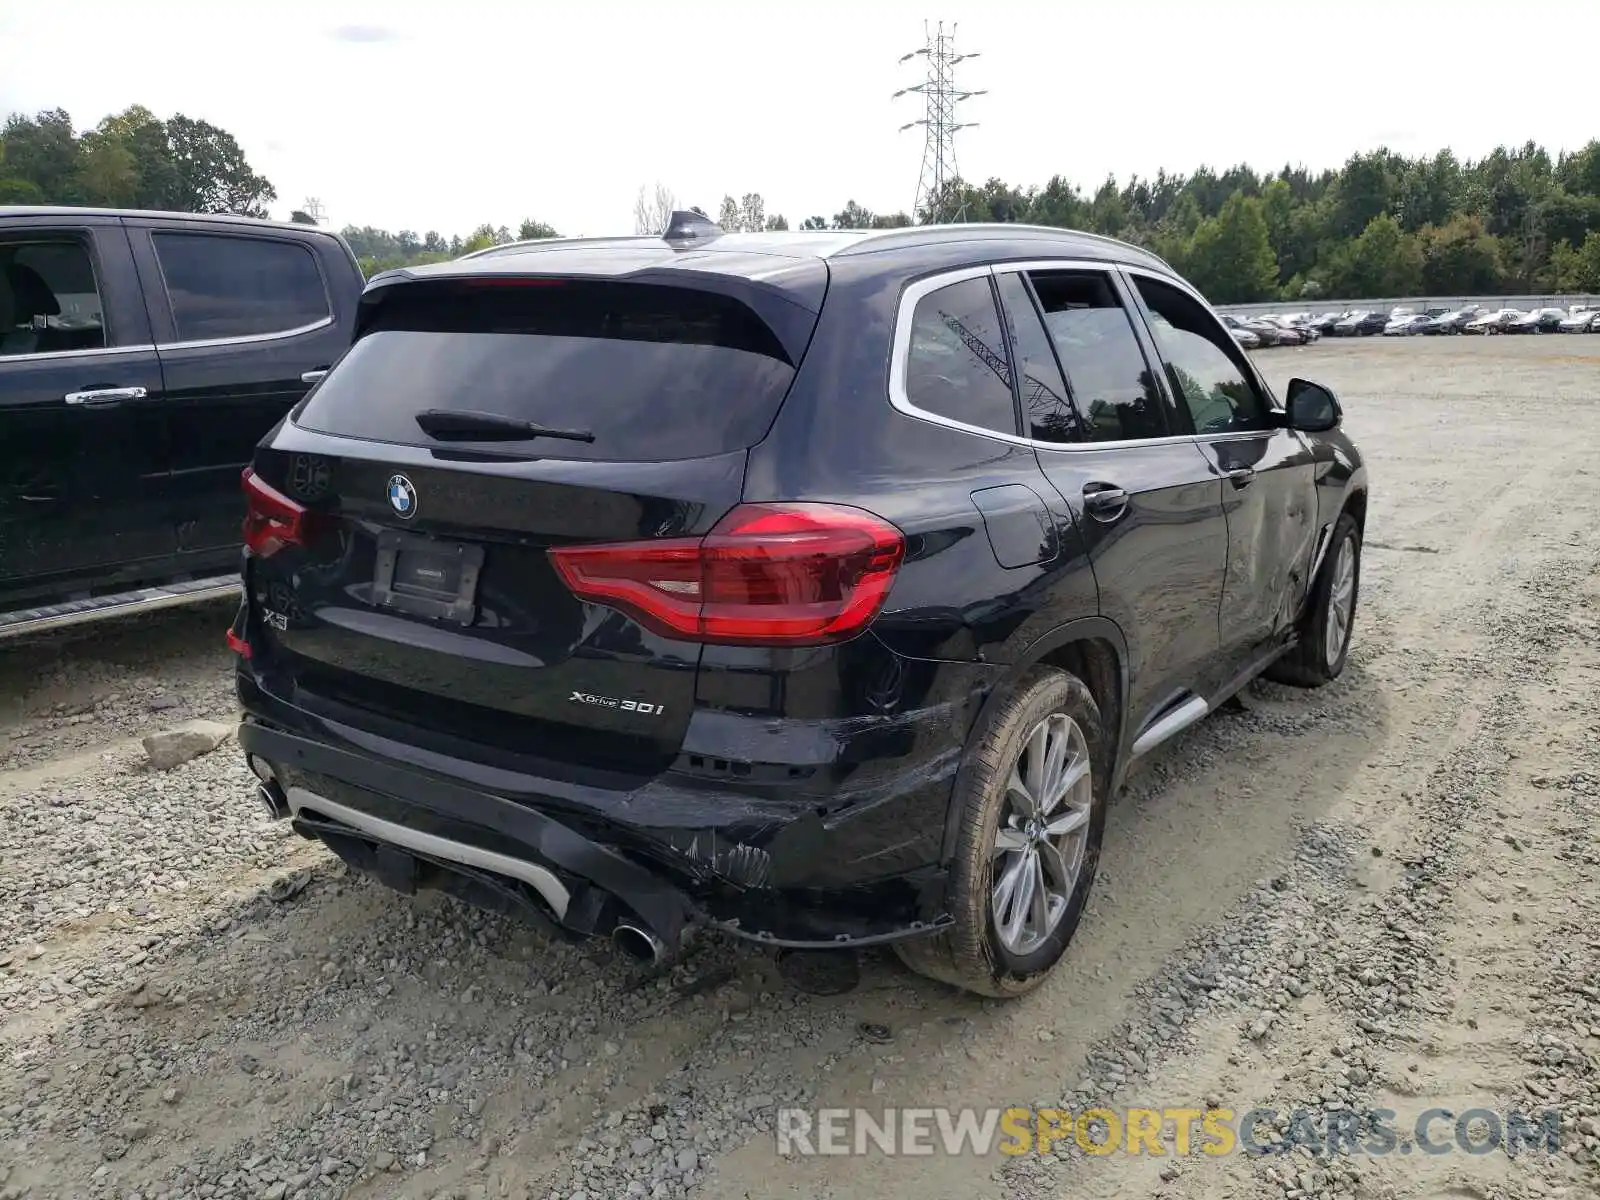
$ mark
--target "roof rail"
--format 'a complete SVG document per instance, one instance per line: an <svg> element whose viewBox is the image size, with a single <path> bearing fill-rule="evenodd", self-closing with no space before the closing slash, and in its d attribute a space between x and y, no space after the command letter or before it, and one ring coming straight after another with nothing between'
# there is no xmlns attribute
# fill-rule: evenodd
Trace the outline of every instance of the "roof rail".
<svg viewBox="0 0 1600 1200"><path fill-rule="evenodd" d="M1170 269L1170 265L1153 251L1118 238L1080 229L1015 222L966 222L960 223L903 226L865 231L855 245L920 233L925 236L936 231L949 231L952 238L959 231L985 231L1033 233L1089 239L1119 247L1130 247L1146 255Z"/></svg>
<svg viewBox="0 0 1600 1200"><path fill-rule="evenodd" d="M595 243L634 242L655 240L637 235L614 235L610 236L575 237L558 236L549 238L526 239L489 246L459 256L452 261L462 261L495 255L506 252L558 244L565 245L579 245Z"/></svg>
<svg viewBox="0 0 1600 1200"><path fill-rule="evenodd" d="M461 261L491 255L497 252L514 249L545 242L568 240L557 237L550 238L525 239L491 245L459 256L457 261Z"/></svg>
<svg viewBox="0 0 1600 1200"><path fill-rule="evenodd" d="M673 245L700 244L724 235L725 231L709 218L699 212L676 210L671 213L666 229L659 238ZM555 243L576 245L590 243L657 240L647 235L612 235L591 237L560 237L525 239L485 247L459 256L453 261L463 261L531 247Z"/></svg>

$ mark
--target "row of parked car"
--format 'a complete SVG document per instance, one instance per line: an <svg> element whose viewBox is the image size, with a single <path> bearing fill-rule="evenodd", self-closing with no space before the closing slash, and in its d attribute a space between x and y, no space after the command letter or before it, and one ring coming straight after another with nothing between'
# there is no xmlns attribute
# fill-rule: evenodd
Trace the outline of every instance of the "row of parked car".
<svg viewBox="0 0 1600 1200"><path fill-rule="evenodd" d="M1224 313L1222 318L1239 344L1250 349L1280 345L1301 345L1325 335L1351 337L1379 334L1386 336L1560 332L1600 334L1600 309L1577 304L1568 309L1549 307L1527 310L1473 306L1458 309L1432 308L1420 312L1400 305L1386 313L1378 310L1238 316Z"/></svg>

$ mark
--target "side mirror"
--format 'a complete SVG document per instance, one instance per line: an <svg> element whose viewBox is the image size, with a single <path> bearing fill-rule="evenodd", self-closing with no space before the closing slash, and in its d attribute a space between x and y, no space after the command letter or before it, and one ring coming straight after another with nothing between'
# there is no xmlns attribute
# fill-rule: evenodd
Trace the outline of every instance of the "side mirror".
<svg viewBox="0 0 1600 1200"><path fill-rule="evenodd" d="M1326 432L1338 427L1342 421L1342 409L1333 391L1325 386L1305 379L1295 378L1290 381L1287 392L1287 424L1290 429L1310 433Z"/></svg>

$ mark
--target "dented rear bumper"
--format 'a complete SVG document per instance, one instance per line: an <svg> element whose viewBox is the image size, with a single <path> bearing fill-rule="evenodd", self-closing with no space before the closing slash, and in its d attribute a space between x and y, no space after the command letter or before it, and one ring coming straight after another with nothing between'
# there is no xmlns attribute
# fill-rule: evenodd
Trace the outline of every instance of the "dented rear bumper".
<svg viewBox="0 0 1600 1200"><path fill-rule="evenodd" d="M393 861L418 859L432 870L405 876L413 880L455 875L505 881L507 859L537 865L521 874L543 882L542 868L560 884L542 887L554 923L578 934L603 934L618 920L644 919L670 946L688 925L708 925L775 946L815 948L873 944L928 933L945 923L942 839L965 733L982 692L968 679L950 702L883 719L805 722L750 720L722 712L698 713L677 768L643 782L530 774L443 752L423 739L339 722L290 702L292 687L276 693L269 676L241 662L237 687L248 717L240 733L241 748L299 800L295 818L302 832L320 837L350 862L408 890L394 875Z"/></svg>

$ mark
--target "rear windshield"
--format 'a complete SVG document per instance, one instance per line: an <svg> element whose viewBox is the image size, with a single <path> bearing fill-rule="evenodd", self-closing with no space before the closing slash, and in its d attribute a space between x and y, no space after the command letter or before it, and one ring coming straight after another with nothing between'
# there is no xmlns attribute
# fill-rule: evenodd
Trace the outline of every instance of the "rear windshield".
<svg viewBox="0 0 1600 1200"><path fill-rule="evenodd" d="M660 461L708 456L747 448L765 436L796 371L776 336L749 307L731 298L692 289L636 284L491 279L464 284L405 284L364 314L357 341L304 404L294 420L308 430L394 443L512 451L554 458ZM440 441L424 432L415 416L427 410L480 413L593 434L593 442L549 438Z"/></svg>

